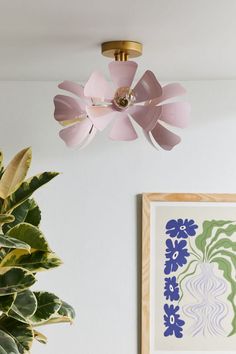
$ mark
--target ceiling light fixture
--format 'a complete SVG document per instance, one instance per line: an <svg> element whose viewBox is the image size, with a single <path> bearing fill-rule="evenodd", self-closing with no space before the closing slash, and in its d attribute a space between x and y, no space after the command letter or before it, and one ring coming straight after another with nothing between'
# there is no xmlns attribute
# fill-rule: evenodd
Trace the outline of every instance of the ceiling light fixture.
<svg viewBox="0 0 236 354"><path fill-rule="evenodd" d="M142 55L142 44L134 41L113 41L103 43L101 49L104 56L116 59L109 64L109 68L112 86L99 71L93 72L85 86L69 81L62 82L58 87L75 95L75 97L63 95L58 95L54 97L55 110L54 117L65 128L60 131L59 135L69 147L84 147L91 142L97 133L104 130L107 126L112 125L108 136L114 140L133 140L138 138L133 122L137 123L143 130L145 136L154 147L160 147L166 150L170 150L181 141L180 137L170 130L171 127L183 128L187 126L190 110L189 102L175 101L176 97L186 93L185 89L178 83L168 84L162 87L152 72L147 70L137 83L132 85L138 64L128 60Z"/></svg>

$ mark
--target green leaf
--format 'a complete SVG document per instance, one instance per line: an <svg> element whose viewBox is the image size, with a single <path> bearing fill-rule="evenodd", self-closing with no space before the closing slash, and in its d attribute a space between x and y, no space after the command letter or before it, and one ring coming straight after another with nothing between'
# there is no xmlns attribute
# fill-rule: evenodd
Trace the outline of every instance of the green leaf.
<svg viewBox="0 0 236 354"><path fill-rule="evenodd" d="M14 221L15 219L16 218L12 215L8 214L0 214L0 222L1 224L6 223L10 223Z"/></svg>
<svg viewBox="0 0 236 354"><path fill-rule="evenodd" d="M41 217L41 213L39 208L36 203L33 199L28 199L23 203L21 204L13 210L11 215L13 218L12 222L3 226L3 232L5 233L13 227L19 224L20 223L25 222L35 226L38 226L40 222Z"/></svg>
<svg viewBox="0 0 236 354"><path fill-rule="evenodd" d="M235 224L231 224L224 228L219 228L216 233L215 235L209 244L206 249L206 253L208 254L213 250L215 246L214 245L217 241L221 235L225 235L229 237L231 237L236 231L236 226ZM210 249L211 247L211 251Z"/></svg>
<svg viewBox="0 0 236 354"><path fill-rule="evenodd" d="M14 248L26 250L30 251L31 247L26 243L22 241L12 237L10 237L6 235L1 235L0 233L0 247L10 248L10 249Z"/></svg>
<svg viewBox="0 0 236 354"><path fill-rule="evenodd" d="M212 258L219 255L223 255L225 257L223 258L228 257L229 257L232 262L233 266L236 267L236 254L226 250L220 250L216 251L213 255L212 253Z"/></svg>
<svg viewBox="0 0 236 354"><path fill-rule="evenodd" d="M236 289L236 282L234 278L232 276L232 267L230 262L222 257L216 257L210 262L214 262L218 264L218 268L223 271L223 275L225 279L229 282L231 288L231 292L227 298L230 302L232 306L233 310L233 318L231 323L232 325L232 330L229 334L228 336L230 336L236 333L236 307L235 303Z"/></svg>
<svg viewBox="0 0 236 354"><path fill-rule="evenodd" d="M0 311L6 313L4 314L8 314L8 312L12 306L14 302L17 295L17 293L14 293L9 295L3 296L1 296L0 301Z"/></svg>
<svg viewBox="0 0 236 354"><path fill-rule="evenodd" d="M18 293L15 299L13 304L10 309L8 313L8 316L12 317L22 322L23 322L27 323L29 317L33 316L37 308L37 301L35 296L33 292L29 290L25 290L25 291Z"/></svg>
<svg viewBox="0 0 236 354"><path fill-rule="evenodd" d="M62 262L54 253L34 250L30 254L22 250L13 250L5 256L0 265L2 267L21 267L34 272L44 271L50 269L60 266Z"/></svg>
<svg viewBox="0 0 236 354"><path fill-rule="evenodd" d="M232 221L218 220L213 220L209 221L207 220L203 222L203 229L202 233L197 236L195 240L195 244L196 246L203 254L204 255L207 242L208 239L211 238L213 230L216 227L220 227L230 223L232 223Z"/></svg>
<svg viewBox="0 0 236 354"><path fill-rule="evenodd" d="M179 281L182 276L189 272L191 268L194 263L198 262L198 260L194 260L196 259L193 260L187 264L182 272L178 275L177 280Z"/></svg>
<svg viewBox="0 0 236 354"><path fill-rule="evenodd" d="M58 175L58 173L54 172L44 172L44 173L34 176L22 183L20 187L10 196L4 201L3 210L2 212L5 213L9 212L14 209L19 205L21 204L30 197L33 193L35 191L42 186Z"/></svg>
<svg viewBox="0 0 236 354"><path fill-rule="evenodd" d="M0 198L5 199L17 190L24 180L28 171L31 161L32 155L31 148L26 148L18 153L11 161L5 170L0 181Z"/></svg>
<svg viewBox="0 0 236 354"><path fill-rule="evenodd" d="M33 274L27 270L20 268L0 268L0 297L3 296L15 293L16 292L22 291L26 289L34 284L36 280Z"/></svg>
<svg viewBox="0 0 236 354"><path fill-rule="evenodd" d="M230 240L225 238L224 238L222 239L221 239L214 244L213 245L209 250L208 254L209 258L211 257L213 252L221 248L228 249L232 249L235 253L236 251L236 242Z"/></svg>
<svg viewBox="0 0 236 354"><path fill-rule="evenodd" d="M72 306L67 303L64 301L62 301L62 304L58 312L58 314L62 316L63 317L67 317L71 322L75 319L76 313L75 315L75 311Z"/></svg>
<svg viewBox="0 0 236 354"><path fill-rule="evenodd" d="M34 199L30 199L31 205L25 220L25 222L35 226L39 226L41 219L41 212L39 206L37 204Z"/></svg>
<svg viewBox="0 0 236 354"><path fill-rule="evenodd" d="M16 343L12 337L5 332L1 330L0 331L0 354L20 354L19 350L18 352L18 348L16 344Z"/></svg>
<svg viewBox="0 0 236 354"><path fill-rule="evenodd" d="M6 234L8 230L22 222L24 222L28 212L29 208L29 200L26 200L26 201L13 210L12 214L11 214L14 218L11 223L5 224L2 229L3 229L4 234Z"/></svg>
<svg viewBox="0 0 236 354"><path fill-rule="evenodd" d="M33 330L34 338L35 339L42 344L47 344L47 337L41 333L37 331L35 329Z"/></svg>
<svg viewBox="0 0 236 354"><path fill-rule="evenodd" d="M18 321L12 318L8 317L5 316L0 319L0 329L8 334L15 342L18 348L19 353L22 354L28 354L32 344L34 336L33 335L33 331L30 325Z"/></svg>
<svg viewBox="0 0 236 354"><path fill-rule="evenodd" d="M55 295L51 293L47 292L34 292L35 295L38 303L37 309L35 313L30 319L31 322L35 325L37 325L47 321L54 315L57 313L61 306L61 300Z"/></svg>
<svg viewBox="0 0 236 354"><path fill-rule="evenodd" d="M38 325L45 325L63 323L73 323L73 321L75 318L75 312L71 305L61 300L61 305L58 311L53 314L49 319L37 324Z"/></svg>
<svg viewBox="0 0 236 354"><path fill-rule="evenodd" d="M41 324L39 324L40 325L48 325L53 324L66 323L70 323L71 325L72 321L70 318L58 315L57 313L56 315L52 316L49 320L45 321ZM37 325L38 326L38 323Z"/></svg>
<svg viewBox="0 0 236 354"><path fill-rule="evenodd" d="M0 261L5 257L9 250L10 249L4 248L0 248Z"/></svg>
<svg viewBox="0 0 236 354"><path fill-rule="evenodd" d="M45 237L38 227L25 223L20 223L22 224L17 225L9 230L7 233L7 235L27 243L32 248L37 250L46 251L51 251Z"/></svg>

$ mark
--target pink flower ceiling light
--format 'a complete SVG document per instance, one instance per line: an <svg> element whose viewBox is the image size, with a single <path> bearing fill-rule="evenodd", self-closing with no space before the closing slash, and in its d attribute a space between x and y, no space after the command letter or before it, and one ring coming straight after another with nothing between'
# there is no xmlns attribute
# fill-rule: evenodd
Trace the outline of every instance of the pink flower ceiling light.
<svg viewBox="0 0 236 354"><path fill-rule="evenodd" d="M109 137L114 140L133 140L138 137L134 126L136 122L142 129L148 141L155 147L160 147L166 150L170 150L181 141L180 137L171 131L171 127L185 128L188 123L190 108L189 103L181 101L173 101L176 97L186 93L185 89L178 83L173 83L162 87L152 72L148 69L134 86L133 82L137 68L136 62L126 60L130 57L135 57L142 54L142 47L140 43L124 41L115 41L102 44L102 51L105 56L115 56L115 60L108 65L112 84L106 80L102 74L96 71L92 74L84 87L74 82L64 81L58 87L71 93L76 97L64 95L58 95L54 97L55 109L55 119L66 128L60 131L59 135L69 147L85 147L95 137L97 132L102 131L110 125Z"/></svg>

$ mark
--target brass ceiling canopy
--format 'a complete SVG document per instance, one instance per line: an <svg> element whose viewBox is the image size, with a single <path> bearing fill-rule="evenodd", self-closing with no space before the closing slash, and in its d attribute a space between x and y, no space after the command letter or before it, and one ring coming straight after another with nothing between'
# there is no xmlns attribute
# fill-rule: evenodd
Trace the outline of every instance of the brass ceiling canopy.
<svg viewBox="0 0 236 354"><path fill-rule="evenodd" d="M111 41L102 43L101 47L101 51L104 56L111 58L115 58L116 61L127 61L128 59L137 57L142 55L142 45L140 42L124 40L122 41Z"/></svg>

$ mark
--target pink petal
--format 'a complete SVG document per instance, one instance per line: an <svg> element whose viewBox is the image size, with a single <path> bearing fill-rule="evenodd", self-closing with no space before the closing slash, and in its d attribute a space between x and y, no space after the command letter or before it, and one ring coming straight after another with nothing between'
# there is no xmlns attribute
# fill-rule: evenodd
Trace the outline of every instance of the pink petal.
<svg viewBox="0 0 236 354"><path fill-rule="evenodd" d="M74 82L65 80L67 81L64 81L58 85L59 88L70 92L80 97L80 98L84 98L84 90L83 86L80 85Z"/></svg>
<svg viewBox="0 0 236 354"><path fill-rule="evenodd" d="M181 141L181 138L164 127L161 124L157 123L155 127L150 133L151 135L154 139L162 148L166 150L170 150Z"/></svg>
<svg viewBox="0 0 236 354"><path fill-rule="evenodd" d="M54 97L54 101L55 107L54 116L57 121L63 121L73 119L80 116L85 113L85 107L84 103L71 97L63 95L58 95Z"/></svg>
<svg viewBox="0 0 236 354"><path fill-rule="evenodd" d="M138 64L132 61L121 62L117 61L114 61L109 64L109 67L111 78L116 88L125 87L130 87L132 84L137 68Z"/></svg>
<svg viewBox="0 0 236 354"><path fill-rule="evenodd" d="M92 127L92 122L88 119L84 119L83 121L63 129L59 132L60 137L62 138L68 147L75 147L81 144L88 135Z"/></svg>
<svg viewBox="0 0 236 354"><path fill-rule="evenodd" d="M151 136L151 132L143 131L145 136L150 144L155 148L155 149L160 150L157 144L152 141Z"/></svg>
<svg viewBox="0 0 236 354"><path fill-rule="evenodd" d="M144 106L139 105L135 105L130 108L128 112L137 123L146 131L153 129L156 124L158 119L159 119L161 112L161 107L152 106L148 105Z"/></svg>
<svg viewBox="0 0 236 354"><path fill-rule="evenodd" d="M189 120L190 109L191 107L189 103L185 102L176 102L172 103L166 104L157 107L161 107L161 113L160 120L161 120L173 126L181 128L185 128L188 124Z"/></svg>
<svg viewBox="0 0 236 354"><path fill-rule="evenodd" d="M84 91L85 96L95 98L100 98L104 100L109 100L113 99L114 95L114 91L111 87L110 85L101 73L97 72L93 72L85 86Z"/></svg>
<svg viewBox="0 0 236 354"><path fill-rule="evenodd" d="M162 89L154 74L150 71L146 71L142 77L135 86L134 91L137 103L142 102L148 101L158 97L162 95Z"/></svg>
<svg viewBox="0 0 236 354"><path fill-rule="evenodd" d="M150 104L155 105L159 104L159 103L171 98L179 96L186 94L186 91L184 87L178 83L172 83L162 87L162 95L159 97L151 101Z"/></svg>
<svg viewBox="0 0 236 354"><path fill-rule="evenodd" d="M109 137L114 140L118 140L127 141L134 140L138 137L136 132L126 112L116 112L115 114L115 118L116 118L112 126L112 128L110 132Z"/></svg>
<svg viewBox="0 0 236 354"><path fill-rule="evenodd" d="M96 135L97 131L97 130L93 125L89 133L86 138L79 147L81 149L85 148L88 144L89 145Z"/></svg>
<svg viewBox="0 0 236 354"><path fill-rule="evenodd" d="M106 107L98 106L89 106L85 108L90 119L96 128L101 131L106 128L106 126L110 123L113 118L113 112L114 112L111 106Z"/></svg>

